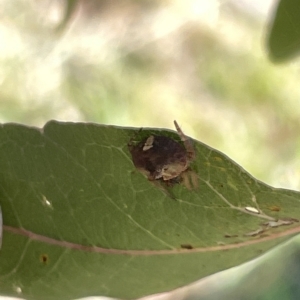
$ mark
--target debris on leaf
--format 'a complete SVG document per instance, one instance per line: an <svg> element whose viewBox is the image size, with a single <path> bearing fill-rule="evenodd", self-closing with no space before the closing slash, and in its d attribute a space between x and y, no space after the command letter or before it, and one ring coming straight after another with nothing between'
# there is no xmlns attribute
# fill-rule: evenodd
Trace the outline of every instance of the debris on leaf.
<svg viewBox="0 0 300 300"><path fill-rule="evenodd" d="M256 236L264 232L266 230L262 228L260 228L256 230L245 234L243 235L247 236Z"/></svg>
<svg viewBox="0 0 300 300"><path fill-rule="evenodd" d="M236 234L224 234L224 237L227 238L231 238L238 237L238 235Z"/></svg>
<svg viewBox="0 0 300 300"><path fill-rule="evenodd" d="M246 209L246 210L252 213L259 214L260 214L259 210L253 207L248 206L244 208Z"/></svg>
<svg viewBox="0 0 300 300"><path fill-rule="evenodd" d="M40 257L40 262L44 264L45 265L47 265L49 262L49 258L47 254L41 254Z"/></svg>
<svg viewBox="0 0 300 300"><path fill-rule="evenodd" d="M182 244L180 245L182 249L186 249L190 250L194 248L191 244Z"/></svg>
<svg viewBox="0 0 300 300"><path fill-rule="evenodd" d="M271 206L268 208L272 211L278 212L282 209L278 206L274 205L272 206Z"/></svg>
<svg viewBox="0 0 300 300"><path fill-rule="evenodd" d="M282 219L274 221L269 221L263 224L265 226L275 228L273 227L278 227L284 225L290 225L294 223L295 222L299 222L299 220L291 218L292 219Z"/></svg>

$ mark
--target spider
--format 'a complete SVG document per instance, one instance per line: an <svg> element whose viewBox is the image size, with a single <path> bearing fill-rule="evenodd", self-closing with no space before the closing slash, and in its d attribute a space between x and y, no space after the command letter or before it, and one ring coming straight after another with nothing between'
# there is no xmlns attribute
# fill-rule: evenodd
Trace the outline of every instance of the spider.
<svg viewBox="0 0 300 300"><path fill-rule="evenodd" d="M184 174L189 168L190 163L195 159L195 152L191 141L182 131L176 121L173 122L180 138L183 143L183 145L169 137L157 135L151 135L136 145L133 144L132 139L128 144L129 150L132 156L133 162L136 168L148 178L148 180L153 181L160 180L167 184L179 183L181 179L187 188L191 189L189 181ZM193 184L195 185L195 177L192 177Z"/></svg>

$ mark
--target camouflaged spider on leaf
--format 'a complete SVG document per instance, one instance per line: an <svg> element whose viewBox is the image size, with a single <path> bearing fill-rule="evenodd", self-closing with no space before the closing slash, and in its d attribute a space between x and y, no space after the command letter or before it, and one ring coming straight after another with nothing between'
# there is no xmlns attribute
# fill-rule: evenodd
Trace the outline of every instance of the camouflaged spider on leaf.
<svg viewBox="0 0 300 300"><path fill-rule="evenodd" d="M191 189L191 185L188 178L186 178L185 174L188 169L190 164L195 158L195 152L191 140L187 137L184 134L178 125L176 121L174 121L175 126L183 145L170 137L157 135L151 135L136 145L133 145L132 140L129 142L128 146L131 153L133 162L136 168L142 173L151 181L159 180L168 183L174 183L181 180L187 188ZM191 179L195 187L195 174Z"/></svg>

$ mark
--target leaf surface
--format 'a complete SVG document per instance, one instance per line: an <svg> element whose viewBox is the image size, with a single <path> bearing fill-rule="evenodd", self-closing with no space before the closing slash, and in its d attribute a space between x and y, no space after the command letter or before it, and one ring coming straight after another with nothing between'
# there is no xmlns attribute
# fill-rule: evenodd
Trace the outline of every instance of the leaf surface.
<svg viewBox="0 0 300 300"><path fill-rule="evenodd" d="M276 11L273 17L274 18L273 23L270 29L270 32L268 40L268 45L270 58L278 62L287 60L299 54L300 50L300 6L298 0L280 0Z"/></svg>
<svg viewBox="0 0 300 300"><path fill-rule="evenodd" d="M270 187L256 180L223 154L199 142L194 141L197 157L191 167L198 177L199 189L190 191L180 183L171 188L177 200L169 198L163 190L152 184L134 168L127 144L139 129L114 127L83 123L61 123L51 120L42 130L14 124L4 124L0 129L0 201L3 217L3 236L0 265L0 294L32 299L71 299L95 295L107 296L128 299L170 290L188 284L206 276L242 263L258 256L300 230L296 219L300 218L299 193ZM168 130L144 129L140 135L161 134L179 140L177 134Z"/></svg>

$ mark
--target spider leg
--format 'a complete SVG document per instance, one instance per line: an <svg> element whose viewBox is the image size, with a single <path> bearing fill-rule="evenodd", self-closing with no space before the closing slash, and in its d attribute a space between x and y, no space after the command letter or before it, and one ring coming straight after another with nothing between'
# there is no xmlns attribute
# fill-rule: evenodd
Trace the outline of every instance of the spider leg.
<svg viewBox="0 0 300 300"><path fill-rule="evenodd" d="M172 186L162 180L149 180L154 186L160 190L168 197L174 200L177 200L174 194L173 193L171 188Z"/></svg>
<svg viewBox="0 0 300 300"><path fill-rule="evenodd" d="M127 146L130 148L128 149L132 149L135 145L137 141L135 140L140 133L143 129L144 128L140 128L137 132L135 132L133 136L132 136L127 144Z"/></svg>
<svg viewBox="0 0 300 300"><path fill-rule="evenodd" d="M179 136L184 144L185 147L187 152L187 155L190 161L194 160L195 158L195 153L191 139L186 136L181 129L176 121L177 120L174 120L174 124Z"/></svg>
<svg viewBox="0 0 300 300"><path fill-rule="evenodd" d="M190 168L181 174L182 182L182 184L189 190L198 190L199 186L198 177L197 173L193 171Z"/></svg>

